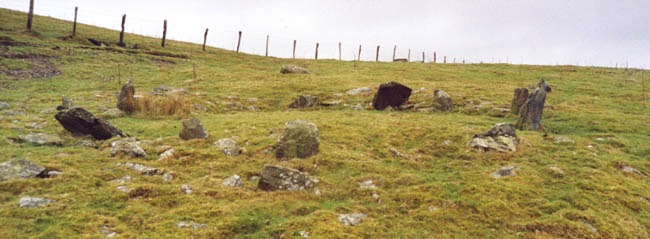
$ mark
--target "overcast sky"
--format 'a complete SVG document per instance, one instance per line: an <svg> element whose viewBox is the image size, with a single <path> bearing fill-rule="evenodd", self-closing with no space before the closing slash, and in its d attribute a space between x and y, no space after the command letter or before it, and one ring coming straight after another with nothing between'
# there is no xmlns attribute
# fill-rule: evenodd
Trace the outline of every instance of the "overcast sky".
<svg viewBox="0 0 650 239"><path fill-rule="evenodd" d="M291 50L294 39L298 41L297 58L313 58L316 41L320 43L319 58L338 58L338 42L343 42L343 59L352 59L362 44L361 60L375 60L376 45L380 45L380 60L391 61L394 44L397 44L397 58L405 58L411 48L411 60L421 60L423 50L427 61L433 61L433 51L438 52L438 62L447 55L447 61L488 62L500 62L555 65L560 64L580 65L621 66L628 62L630 67L650 68L650 0L453 0L387 1L379 0L357 1L329 0L325 1L215 0L159 0L155 1L133 0L35 0L35 14L73 20L75 6L79 7L79 22L115 29L119 29L121 14L127 14L126 32L161 37L163 20L168 19L168 38L201 43L205 29L209 27L208 45L234 50L237 43L237 31L243 31L241 52L264 55L266 35L270 35L270 56L291 57ZM29 0L1 0L0 7L28 11Z"/></svg>

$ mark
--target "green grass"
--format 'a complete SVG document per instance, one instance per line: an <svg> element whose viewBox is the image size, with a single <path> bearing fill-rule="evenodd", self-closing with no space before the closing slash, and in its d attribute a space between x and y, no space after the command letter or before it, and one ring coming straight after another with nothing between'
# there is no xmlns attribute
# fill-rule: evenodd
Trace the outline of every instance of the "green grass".
<svg viewBox="0 0 650 239"><path fill-rule="evenodd" d="M0 9L0 37L39 45L0 47L1 53L37 53L54 57L49 59L62 73L56 77L16 79L0 73L0 100L11 103L9 110L26 112L12 117L0 112L0 136L12 137L31 132L59 133L67 142L64 147L40 147L0 141L1 162L17 156L65 172L63 176L47 179L16 180L0 182L0 238L101 238L100 229L104 224L118 233L118 238L300 238L298 231L308 231L311 238L650 238L650 178L618 171L617 165L628 165L650 174L650 112L643 101L642 79L648 71L592 67L489 64L356 63L332 60L293 60L242 54L212 47L203 53L199 45L170 41L163 50L158 39L126 34L127 49L111 46L120 52L95 49L84 39L89 37L116 44L119 32L83 25L78 26L76 40L61 40L72 30L69 22L36 15L32 33L24 31L26 14ZM152 146L144 147L150 155L143 159L111 158L109 142L99 142L100 150L75 146L77 139L69 135L46 110L58 106L62 94L74 99L75 103L98 115L100 107L114 108L119 90L118 69L121 83L131 78L140 94L161 85L190 88L192 102L209 107L209 112L194 111L211 134L208 140L181 141L178 135L182 124L177 116L149 116L140 114L109 120L112 124L140 140L153 140L155 145L172 145L178 154L174 160L158 161ZM354 110L341 106L299 110L287 110L293 98L301 94L315 94L325 101L341 99L347 104L369 104L373 94L337 97L337 93L362 86L374 87L386 81L397 81L414 89L427 88L411 97L412 102L432 101L433 89L443 89L461 106L468 100L491 103L480 110L460 106L448 113ZM464 146L474 134L486 131L497 122L516 122L516 116L495 117L494 108L508 108L515 88L536 84L543 76L552 87L542 121L546 132L518 131L521 142L517 153L478 153ZM303 118L318 125L321 139L320 153L307 159L278 160L263 151L273 145L285 122ZM310 192L262 192L249 178L260 173L263 164L276 164L300 169L319 179L320 197ZM144 176L114 165L118 162L135 162L172 172L177 177L169 184L159 176ZM211 146L214 141L236 135L245 152L236 158L228 158ZM133 176L127 186L151 191L146 197L132 197L116 190L111 180L127 175ZM58 201L46 207L32 209L18 208L17 203L21 196L47 197ZM33 61L0 57L0 70L32 70ZM368 213L368 218L360 225L351 228L336 221L340 213ZM489 174L506 164L521 167L518 176L494 180ZM294 64L309 68L311 75L280 75L281 64ZM234 174L241 175L245 182L243 188L225 188L220 181ZM199 230L175 228L172 224L181 220L192 220L209 225ZM30 122L44 122L44 129L13 130ZM548 138L565 135L577 141L572 144L559 144ZM373 179L377 190L361 190L357 183ZM189 59L150 55L145 52L162 52L184 55ZM182 184L193 186L195 192L188 196L179 191ZM392 147L407 155L408 159L394 157L389 151ZM552 173L550 166L560 167L566 172L562 177ZM594 235L581 221L587 220L599 231ZM227 104L240 101L244 109L227 108ZM196 64L197 80L193 80L192 64ZM246 106L259 107L259 112L247 111ZM596 137L615 137L603 142ZM258 98L258 102L248 102L246 98ZM372 196L373 192L380 196L381 203ZM429 211L430 205L440 210Z"/></svg>

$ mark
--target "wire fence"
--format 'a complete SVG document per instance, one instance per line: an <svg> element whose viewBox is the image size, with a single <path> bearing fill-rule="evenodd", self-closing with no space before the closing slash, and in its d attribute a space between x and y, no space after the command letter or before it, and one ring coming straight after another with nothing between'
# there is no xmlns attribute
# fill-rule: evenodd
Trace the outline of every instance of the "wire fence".
<svg viewBox="0 0 650 239"><path fill-rule="evenodd" d="M397 58L407 59L412 62L431 62L452 64L495 63L501 63L512 64L514 60L509 57L500 58L496 57L484 58L447 55L445 49L433 49L411 48L397 44L380 44L367 41L354 42L318 41L307 39L298 39L286 36L257 32L244 29L241 39L237 38L240 30L229 27L227 23L215 21L203 24L182 22L175 19L150 19L119 12L113 9L79 9L78 23L102 27L117 31L121 30L121 18L123 14L127 15L125 27L125 32L155 38L162 38L163 28L163 21L167 20L167 29L166 40L203 44L205 29L210 29L205 45L235 51L240 44L239 52L264 56L268 50L268 56L284 58L292 58L295 50L295 58L302 59L314 59L316 55L316 44L319 44L318 59L334 59L390 62ZM75 14L73 2L64 1L55 3L42 1L38 1L34 7L34 14L47 16L63 20L74 21ZM30 0L5 0L1 5L7 8L21 11L29 9ZM610 62L609 66L616 68L628 68L628 62ZM576 62L575 65L590 65L586 62ZM523 56L518 64L524 64ZM359 56L359 47L361 47L361 53ZM294 50L294 40L296 45Z"/></svg>

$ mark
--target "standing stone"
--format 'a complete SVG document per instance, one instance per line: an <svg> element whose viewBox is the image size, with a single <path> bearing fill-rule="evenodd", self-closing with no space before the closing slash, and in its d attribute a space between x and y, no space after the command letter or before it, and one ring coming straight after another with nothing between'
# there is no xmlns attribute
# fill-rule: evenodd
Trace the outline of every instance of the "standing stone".
<svg viewBox="0 0 650 239"><path fill-rule="evenodd" d="M96 139L103 140L118 136L126 137L127 135L104 120L97 118L89 112L82 108L73 108L69 109L62 109L54 116L64 128L74 134L91 134Z"/></svg>
<svg viewBox="0 0 650 239"><path fill-rule="evenodd" d="M296 120L285 123L285 128L277 142L276 147L276 158L292 158L290 157L306 158L315 154L318 153L319 144L320 144L318 133L318 129L315 124L305 120Z"/></svg>
<svg viewBox="0 0 650 239"><path fill-rule="evenodd" d="M518 115L522 105L525 103L528 98L529 94L528 89L526 88L516 88L514 91L514 97L512 101L511 112L516 115Z"/></svg>
<svg viewBox="0 0 650 239"><path fill-rule="evenodd" d="M390 82L381 84L378 90L373 99L372 103L374 108L378 110L383 110L390 106L394 108L397 108L408 101L412 91L410 88L396 82Z"/></svg>
<svg viewBox="0 0 650 239"><path fill-rule="evenodd" d="M541 120L546 97L546 93L551 92L551 88L546 83L544 79L541 79L540 84L539 82L538 87L533 94L531 94L521 108L520 113L520 117L516 124L516 128L522 130L539 130L541 127Z"/></svg>
<svg viewBox="0 0 650 239"><path fill-rule="evenodd" d="M435 90L434 93L434 100L433 98L435 108L441 111L448 111L452 109L453 107L453 102L451 97L445 92L441 90Z"/></svg>
<svg viewBox="0 0 650 239"><path fill-rule="evenodd" d="M20 179L26 179L33 178L42 173L45 169L45 168L30 161L23 159L15 158L5 162L0 163L0 182L7 180Z"/></svg>
<svg viewBox="0 0 650 239"><path fill-rule="evenodd" d="M62 97L62 105L60 105L66 108L73 108L74 106L73 100L70 98L63 96Z"/></svg>
<svg viewBox="0 0 650 239"><path fill-rule="evenodd" d="M320 100L318 96L308 95L301 95L291 104L288 106L291 108L301 108L317 106L321 104Z"/></svg>
<svg viewBox="0 0 650 239"><path fill-rule="evenodd" d="M286 190L293 191L313 188L318 181L319 180L313 179L306 174L294 169L279 166L269 165L264 165L261 177L258 184L258 188L264 191Z"/></svg>
<svg viewBox="0 0 650 239"><path fill-rule="evenodd" d="M201 122L198 118L192 118L190 119L186 119L182 120L182 125L183 127L180 133L179 132L179 137L184 140L196 139L203 138L208 138L209 134L208 133L203 126Z"/></svg>
<svg viewBox="0 0 650 239"><path fill-rule="evenodd" d="M135 111L135 100L134 96L135 94L135 89L133 85L129 82L127 82L122 88L118 98L117 108L123 111L128 114L129 114Z"/></svg>

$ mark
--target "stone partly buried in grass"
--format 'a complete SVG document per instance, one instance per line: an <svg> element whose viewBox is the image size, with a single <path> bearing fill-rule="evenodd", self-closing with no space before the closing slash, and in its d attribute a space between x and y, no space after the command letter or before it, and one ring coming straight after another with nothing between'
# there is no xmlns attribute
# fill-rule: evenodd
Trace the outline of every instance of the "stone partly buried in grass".
<svg viewBox="0 0 650 239"><path fill-rule="evenodd" d="M397 108L407 102L411 94L412 90L408 87L396 82L388 82L380 85L378 90L374 96L372 104L375 109L379 110L383 110L390 106L390 107Z"/></svg>
<svg viewBox="0 0 650 239"><path fill-rule="evenodd" d="M127 135L106 121L103 120L96 117L89 112L82 108L69 108L61 107L57 114L55 115L55 119L67 130L74 134L87 135L92 135L95 139L102 140L110 139L115 136L119 136L126 137Z"/></svg>
<svg viewBox="0 0 650 239"><path fill-rule="evenodd" d="M294 191L313 188L318 181L317 179L314 179L307 175L307 174L294 169L279 166L269 165L264 165L261 177L258 184L258 188L265 191L285 190Z"/></svg>
<svg viewBox="0 0 650 239"><path fill-rule="evenodd" d="M111 143L111 148L110 152L112 157L114 157L120 154L122 154L126 155L130 157L143 157L147 156L147 154L138 144L135 140L127 139L125 140L121 140L115 141Z"/></svg>
<svg viewBox="0 0 650 239"><path fill-rule="evenodd" d="M478 149L484 152L491 150L501 152L510 152L508 151L516 152L518 143L519 143L514 126L508 123L499 123L487 132L482 134L478 134L474 135L472 139L468 142L468 146Z"/></svg>
<svg viewBox="0 0 650 239"><path fill-rule="evenodd" d="M18 139L21 142L37 145L52 145L59 146L63 145L63 140L59 137L60 136L43 133L30 133L32 134L24 135L20 135Z"/></svg>
<svg viewBox="0 0 650 239"><path fill-rule="evenodd" d="M305 120L296 120L285 123L285 128L277 142L275 149L276 150L275 154L276 158L293 158L291 157L305 158L317 154L320 142L319 138L318 129L315 124Z"/></svg>
<svg viewBox="0 0 650 239"><path fill-rule="evenodd" d="M307 69L293 65L283 65L281 68L280 72L283 74L311 74Z"/></svg>
<svg viewBox="0 0 650 239"><path fill-rule="evenodd" d="M182 129L180 133L179 132L179 137L184 140L197 139L204 138L208 138L209 134L203 126L200 120L196 118L192 118L190 119L186 119L182 120Z"/></svg>
<svg viewBox="0 0 650 239"><path fill-rule="evenodd" d="M0 163L0 182L7 180L20 179L26 179L33 178L38 176L45 171L45 167L36 164L30 161L23 159L15 158L5 162Z"/></svg>
<svg viewBox="0 0 650 239"><path fill-rule="evenodd" d="M451 97L445 92L441 90L435 90L434 92L434 96L433 100L435 108L441 111L448 111L452 109L453 107L453 102Z"/></svg>
<svg viewBox="0 0 650 239"><path fill-rule="evenodd" d="M19 201L19 207L34 208L46 205L55 202L55 200L51 199L38 198L34 197L22 197Z"/></svg>
<svg viewBox="0 0 650 239"><path fill-rule="evenodd" d="M289 108L301 108L312 107L321 105L321 102L318 96L308 95L300 95L294 102L289 105Z"/></svg>

